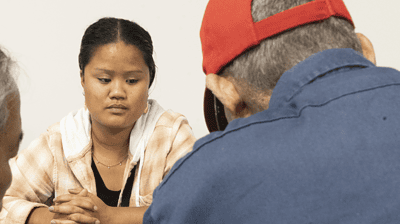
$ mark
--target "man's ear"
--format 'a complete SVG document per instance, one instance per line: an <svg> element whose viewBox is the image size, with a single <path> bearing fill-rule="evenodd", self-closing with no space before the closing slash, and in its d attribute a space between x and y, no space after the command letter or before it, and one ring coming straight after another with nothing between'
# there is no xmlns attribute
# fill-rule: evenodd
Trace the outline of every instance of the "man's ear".
<svg viewBox="0 0 400 224"><path fill-rule="evenodd" d="M361 44L363 52L364 57L371 61L372 63L376 65L376 59L374 50L373 46L371 42L367 37L360 33L356 33L357 36Z"/></svg>
<svg viewBox="0 0 400 224"><path fill-rule="evenodd" d="M214 74L208 74L206 77L206 87L212 91L214 95L218 98L225 107L232 114L232 118L235 119L241 117L247 117L251 115L250 112L241 98L234 84L229 80L225 77Z"/></svg>

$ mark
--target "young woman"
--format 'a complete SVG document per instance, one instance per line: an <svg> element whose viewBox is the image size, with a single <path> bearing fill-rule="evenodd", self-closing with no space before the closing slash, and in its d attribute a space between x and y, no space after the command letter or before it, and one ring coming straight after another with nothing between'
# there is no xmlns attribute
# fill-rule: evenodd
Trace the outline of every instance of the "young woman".
<svg viewBox="0 0 400 224"><path fill-rule="evenodd" d="M124 222L124 218L131 223L136 220L140 222L145 211L152 201L152 193L177 160L191 150L195 138L185 117L170 110L166 111L154 100L148 99L148 91L153 82L155 74L155 65L152 57L153 49L151 37L144 29L134 22L113 18L103 18L88 27L82 39L79 59L81 82L85 99L85 107L65 117L58 123L52 126L11 162L13 182L4 199L4 208L0 216L4 223L69 223L73 220L78 223L94 223L98 221L105 223L113 223Z"/></svg>

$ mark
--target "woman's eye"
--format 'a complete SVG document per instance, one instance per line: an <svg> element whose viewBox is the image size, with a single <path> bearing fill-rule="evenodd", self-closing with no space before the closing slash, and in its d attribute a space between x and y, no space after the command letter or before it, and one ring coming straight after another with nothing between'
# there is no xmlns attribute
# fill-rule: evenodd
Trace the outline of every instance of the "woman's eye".
<svg viewBox="0 0 400 224"><path fill-rule="evenodd" d="M112 80L110 79L102 78L98 78L99 81L103 83L108 83Z"/></svg>
<svg viewBox="0 0 400 224"><path fill-rule="evenodd" d="M139 80L134 79L130 79L130 80L125 81L130 84L133 84L137 82Z"/></svg>

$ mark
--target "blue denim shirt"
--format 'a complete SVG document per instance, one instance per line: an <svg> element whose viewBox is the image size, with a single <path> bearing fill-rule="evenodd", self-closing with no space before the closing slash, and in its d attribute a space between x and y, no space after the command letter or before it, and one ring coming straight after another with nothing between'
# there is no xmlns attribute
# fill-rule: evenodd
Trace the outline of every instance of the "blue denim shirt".
<svg viewBox="0 0 400 224"><path fill-rule="evenodd" d="M394 69L377 67L353 50L349 49L332 49L315 54L283 74L273 91L268 110L258 113L247 118L234 120L227 127L225 131L213 133L197 141L192 152L177 162L169 174L153 193L153 202L145 214L143 223L329 223L400 223L400 73Z"/></svg>

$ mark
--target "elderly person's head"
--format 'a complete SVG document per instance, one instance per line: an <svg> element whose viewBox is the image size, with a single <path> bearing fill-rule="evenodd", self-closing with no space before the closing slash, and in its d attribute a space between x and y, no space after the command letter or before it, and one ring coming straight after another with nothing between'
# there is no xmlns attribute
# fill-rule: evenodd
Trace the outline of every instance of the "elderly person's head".
<svg viewBox="0 0 400 224"><path fill-rule="evenodd" d="M273 89L283 73L302 61L314 54L328 49L339 48L350 48L362 54L368 59L375 63L375 56L371 44L367 38L361 34L355 34L351 18L341 0L322 1L304 0L246 0L239 3L230 3L236 7L247 6L251 8L248 20L242 18L247 15L233 15L237 18L241 18L239 22L228 19L226 15L221 15L223 11L221 2L210 2L204 18L201 32L204 58L203 64L207 77L207 88L211 90L217 99L206 90L205 111L207 125L211 131L224 129L228 121L241 117L246 117L261 111L268 109L269 102ZM215 19L214 15L219 15L219 19ZM334 8L335 12L328 8Z"/></svg>
<svg viewBox="0 0 400 224"><path fill-rule="evenodd" d="M20 98L13 71L14 63L5 53L1 48L0 50L0 204L2 199L12 180L10 167L8 163L9 159L15 156L18 151L20 142L22 139L20 110Z"/></svg>

